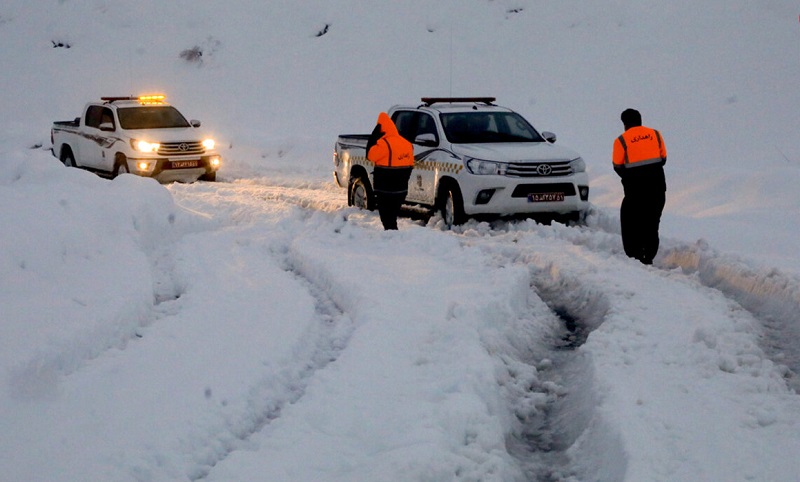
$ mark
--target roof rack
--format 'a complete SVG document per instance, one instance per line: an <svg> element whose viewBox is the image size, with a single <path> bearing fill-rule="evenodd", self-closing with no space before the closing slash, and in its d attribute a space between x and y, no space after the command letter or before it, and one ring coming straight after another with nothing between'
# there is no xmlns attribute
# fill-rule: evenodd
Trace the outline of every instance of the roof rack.
<svg viewBox="0 0 800 482"><path fill-rule="evenodd" d="M430 106L436 103L482 103L488 105L494 105L496 98L494 97L423 97L421 100L425 106Z"/></svg>
<svg viewBox="0 0 800 482"><path fill-rule="evenodd" d="M138 100L138 97L130 96L126 96L112 97L104 96L106 97L101 97L101 100L107 102L123 101L130 100Z"/></svg>

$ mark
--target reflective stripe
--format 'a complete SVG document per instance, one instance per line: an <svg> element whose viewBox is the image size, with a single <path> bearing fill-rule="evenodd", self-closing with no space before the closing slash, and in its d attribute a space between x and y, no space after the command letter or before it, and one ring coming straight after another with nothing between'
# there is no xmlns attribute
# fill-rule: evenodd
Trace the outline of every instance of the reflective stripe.
<svg viewBox="0 0 800 482"><path fill-rule="evenodd" d="M623 161L623 165L627 166L629 164L629 160L627 150L627 146L623 135L620 135L618 138L621 144L624 154Z"/></svg>
<svg viewBox="0 0 800 482"><path fill-rule="evenodd" d="M439 172L446 173L457 174L461 172L463 168L463 164L451 163L447 163L432 161L416 161L413 166L414 170L433 171L438 170ZM350 156L351 163L364 165L367 164L377 165L376 163L363 156ZM413 167L411 166L399 166L402 167Z"/></svg>
<svg viewBox="0 0 800 482"><path fill-rule="evenodd" d="M664 158L657 157L659 158L654 158L638 161L632 163L628 162L627 155L626 153L624 168L633 168L645 165L648 165L662 162Z"/></svg>

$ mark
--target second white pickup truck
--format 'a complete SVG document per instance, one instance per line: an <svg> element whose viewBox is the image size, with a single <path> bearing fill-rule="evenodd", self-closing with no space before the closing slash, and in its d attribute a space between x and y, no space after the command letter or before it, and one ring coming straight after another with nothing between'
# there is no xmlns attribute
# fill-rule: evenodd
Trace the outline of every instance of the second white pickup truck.
<svg viewBox="0 0 800 482"><path fill-rule="evenodd" d="M215 142L200 130L200 122L195 120L189 121L174 107L166 103L162 94L134 97L102 97L100 102L91 102L86 105L82 116L72 121L56 121L51 129L52 153L68 166L83 168L107 177L115 177L120 174L130 173L153 178L161 182L192 182L198 180L215 181L217 171L221 164L221 157L215 149Z"/></svg>
<svg viewBox="0 0 800 482"><path fill-rule="evenodd" d="M494 104L495 98L422 98L422 104L415 106L394 106L388 112L400 134L414 145L415 162L409 183L406 202L440 211L447 226L462 224L470 217L523 215L569 222L581 222L589 208L589 184L584 160L574 151L554 145L557 136L549 132L540 133L518 113ZM334 149L334 180L340 187L347 188L348 205L373 210L375 206L372 184L373 164L366 159L365 149L369 134L340 135Z"/></svg>

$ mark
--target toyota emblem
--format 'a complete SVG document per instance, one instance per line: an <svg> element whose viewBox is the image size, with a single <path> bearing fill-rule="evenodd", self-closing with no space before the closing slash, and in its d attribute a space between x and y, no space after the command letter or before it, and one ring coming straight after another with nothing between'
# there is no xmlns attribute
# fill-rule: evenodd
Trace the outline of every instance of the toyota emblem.
<svg viewBox="0 0 800 482"><path fill-rule="evenodd" d="M185 152L189 150L189 147L187 143L181 143L179 146L180 151L181 151Z"/></svg>
<svg viewBox="0 0 800 482"><path fill-rule="evenodd" d="M537 166L537 173L541 176L548 176L552 173L552 169L550 165L548 164L541 164Z"/></svg>

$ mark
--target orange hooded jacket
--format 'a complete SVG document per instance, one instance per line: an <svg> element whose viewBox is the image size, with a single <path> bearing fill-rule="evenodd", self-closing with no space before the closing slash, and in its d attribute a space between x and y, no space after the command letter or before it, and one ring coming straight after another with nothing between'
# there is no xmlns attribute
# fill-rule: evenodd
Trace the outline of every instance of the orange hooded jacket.
<svg viewBox="0 0 800 482"><path fill-rule="evenodd" d="M413 167L414 163L414 158L413 147L411 143L399 135L397 128L386 112L380 112L377 123L380 127L380 130L383 134L373 146L368 150L367 157L370 161L374 162L376 166L393 168L408 167Z"/></svg>

